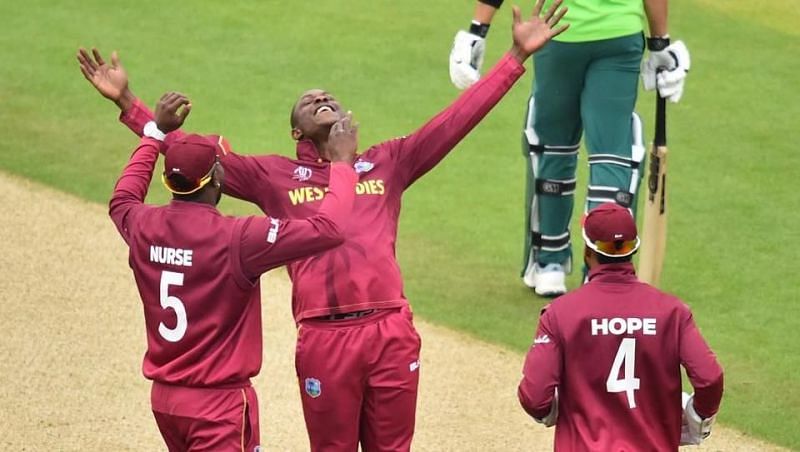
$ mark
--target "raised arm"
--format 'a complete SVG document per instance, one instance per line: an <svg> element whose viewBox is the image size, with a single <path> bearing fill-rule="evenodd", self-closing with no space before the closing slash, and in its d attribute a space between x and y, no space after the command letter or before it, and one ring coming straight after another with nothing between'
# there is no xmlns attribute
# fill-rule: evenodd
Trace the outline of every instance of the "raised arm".
<svg viewBox="0 0 800 452"><path fill-rule="evenodd" d="M120 110L119 120L139 137L145 136L145 126L154 120L154 114L130 89L128 75L120 60L116 51L112 52L110 63L106 62L99 51L93 48L91 52L81 48L76 55L81 72L99 94L116 104ZM264 191L268 188L267 184L254 182L268 179L263 166L258 164L257 157L245 156L233 152L228 142L220 136L212 135L213 139L219 143L218 153L226 171L225 193L234 197L259 204ZM157 149L163 154L170 144L186 134L178 129L166 134ZM152 136L158 136L157 130Z"/></svg>
<svg viewBox="0 0 800 452"><path fill-rule="evenodd" d="M269 269L280 266L297 259L309 256L336 246L343 242L347 224L355 196L355 185L359 179L352 166L357 144L357 126L352 124L350 114L340 120L331 128L329 141L332 151L332 160L328 190L317 214L309 218L294 220L250 217L241 229L240 248L240 260L243 273L248 280L253 281Z"/></svg>
<svg viewBox="0 0 800 452"><path fill-rule="evenodd" d="M111 218L125 242L129 242L132 213L143 205L151 179L153 170L159 154L158 150L160 143L153 138L143 137L131 156L115 186L109 205L109 214Z"/></svg>
<svg viewBox="0 0 800 452"><path fill-rule="evenodd" d="M557 26L567 9L559 9L562 0L556 0L546 13L540 13L544 0L539 0L531 16L522 22L518 7L512 8L513 20L512 32L513 38L512 48L494 67L487 76L467 90L452 104L411 135L391 143L390 149L395 153L398 169L407 186L423 175L437 164L478 124L509 90L525 71L523 64L530 56L552 38L565 30L567 26Z"/></svg>

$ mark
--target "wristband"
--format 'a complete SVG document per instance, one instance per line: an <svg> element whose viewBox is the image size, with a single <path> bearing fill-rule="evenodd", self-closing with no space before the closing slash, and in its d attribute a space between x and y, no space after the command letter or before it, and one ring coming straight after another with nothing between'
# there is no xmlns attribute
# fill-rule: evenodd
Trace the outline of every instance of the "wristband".
<svg viewBox="0 0 800 452"><path fill-rule="evenodd" d="M668 34L664 36L660 36L648 37L646 41L647 41L647 49L650 51L659 51L663 50L670 45L670 38Z"/></svg>
<svg viewBox="0 0 800 452"><path fill-rule="evenodd" d="M144 125L143 131L143 135L163 142L167 135L161 131L157 126L156 122L151 120Z"/></svg>
<svg viewBox="0 0 800 452"><path fill-rule="evenodd" d="M496 9L500 8L504 0L479 0L479 2L493 7Z"/></svg>
<svg viewBox="0 0 800 452"><path fill-rule="evenodd" d="M486 38L491 24L484 24L477 21L473 20L470 25L469 32L474 35L478 36L482 38Z"/></svg>

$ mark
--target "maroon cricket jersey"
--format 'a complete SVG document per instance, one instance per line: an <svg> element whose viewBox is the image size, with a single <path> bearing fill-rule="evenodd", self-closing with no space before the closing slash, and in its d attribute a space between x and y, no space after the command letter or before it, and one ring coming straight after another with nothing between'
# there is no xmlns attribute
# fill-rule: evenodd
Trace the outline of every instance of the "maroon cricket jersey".
<svg viewBox="0 0 800 452"><path fill-rule="evenodd" d="M353 203L353 188L356 177L349 165L334 164L329 192L316 215L302 220L286 220L273 217L226 217L209 204L175 200L164 206L143 205L161 142L143 137L118 182L110 202L110 215L129 248L129 260L143 305L148 345L143 364L143 373L147 378L164 383L188 386L219 386L243 384L260 370L262 357L259 276L268 270L298 258L331 248L341 243L346 220Z"/></svg>
<svg viewBox="0 0 800 452"><path fill-rule="evenodd" d="M681 364L685 368L695 392L694 406L699 413L709 417L717 412L722 394L722 369L695 325L689 308L677 298L638 281L631 263L601 265L590 272L590 281L578 289L555 300L543 311L532 349L527 355L519 388L519 398L526 411L535 418L542 418L548 414L555 388L558 387L559 411L555 435L555 449L569 451L654 451L677 450L681 433Z"/></svg>
<svg viewBox="0 0 800 452"><path fill-rule="evenodd" d="M402 194L415 181L435 166L491 109L524 73L524 67L510 55L505 55L485 77L461 94L457 100L412 134L372 146L357 157L354 167L359 176L351 221L343 245L318 255L289 264L288 271L293 283L293 312L296 321L330 314L370 309L406 306L400 270L396 259L395 246ZM226 177L225 193L256 204L267 214L295 218L304 218L317 213L330 179L330 162L323 161L312 142L304 140L297 144L297 160L276 155L246 156L234 153L227 146L220 154ZM152 114L139 100L119 119L140 136L144 125L152 118ZM167 137L168 142L182 136L180 132L173 132Z"/></svg>

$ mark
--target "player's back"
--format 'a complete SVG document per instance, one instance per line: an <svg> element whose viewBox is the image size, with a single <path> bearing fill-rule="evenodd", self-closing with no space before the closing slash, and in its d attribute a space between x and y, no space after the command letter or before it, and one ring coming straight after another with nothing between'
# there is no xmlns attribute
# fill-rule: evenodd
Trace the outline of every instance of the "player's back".
<svg viewBox="0 0 800 452"><path fill-rule="evenodd" d="M148 343L148 349L144 358L143 371L146 377L165 383L189 386L233 386L243 383L258 372L261 362L261 329L259 284L248 280L243 274L238 256L237 237L241 232L240 219L222 216L212 205L174 200L169 205L160 207L146 206L137 212L130 231L130 261L143 304Z"/></svg>
<svg viewBox="0 0 800 452"><path fill-rule="evenodd" d="M680 300L637 281L631 264L603 265L585 286L554 301L548 309L556 323L563 356L562 382L559 386L559 415L556 431L556 450L587 450L610 451L677 450L680 433L681 411L680 336L681 324L689 318L689 311Z"/></svg>

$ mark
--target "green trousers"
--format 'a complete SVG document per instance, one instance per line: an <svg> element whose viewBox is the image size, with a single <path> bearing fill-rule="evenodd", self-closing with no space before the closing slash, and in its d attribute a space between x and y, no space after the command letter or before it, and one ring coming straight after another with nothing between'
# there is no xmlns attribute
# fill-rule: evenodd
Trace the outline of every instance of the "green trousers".
<svg viewBox="0 0 800 452"><path fill-rule="evenodd" d="M523 138L523 152L527 163L526 192L526 224L523 274L537 261L541 266L551 263L562 264L570 272L572 259L569 225L573 209L576 184L576 170L581 137L584 133L590 171L585 211L603 202L616 202L634 210L644 152L641 123L634 112L644 41L641 33L618 38L580 43L567 43L552 41L534 55L534 83L525 118Z"/></svg>

